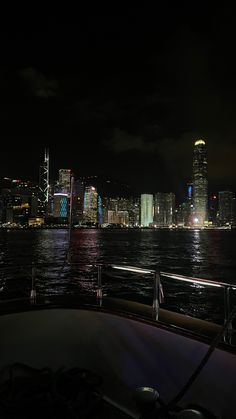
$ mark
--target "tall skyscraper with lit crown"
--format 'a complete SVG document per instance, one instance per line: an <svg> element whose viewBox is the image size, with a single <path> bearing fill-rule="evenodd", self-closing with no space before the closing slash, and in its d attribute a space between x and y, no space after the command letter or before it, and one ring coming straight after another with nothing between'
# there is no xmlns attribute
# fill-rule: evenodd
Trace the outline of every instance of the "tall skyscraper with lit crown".
<svg viewBox="0 0 236 419"><path fill-rule="evenodd" d="M206 224L208 217L208 192L207 169L207 162L206 145L203 139L196 140L194 145L193 166L193 225L203 226Z"/></svg>

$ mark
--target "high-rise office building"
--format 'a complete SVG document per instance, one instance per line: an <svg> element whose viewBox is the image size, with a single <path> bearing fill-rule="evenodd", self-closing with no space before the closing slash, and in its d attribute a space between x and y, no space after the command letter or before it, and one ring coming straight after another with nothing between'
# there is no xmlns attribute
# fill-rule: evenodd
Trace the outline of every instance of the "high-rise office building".
<svg viewBox="0 0 236 419"><path fill-rule="evenodd" d="M218 201L217 196L214 192L213 194L210 194L208 202L208 221L210 225L215 225L217 224L218 210Z"/></svg>
<svg viewBox="0 0 236 419"><path fill-rule="evenodd" d="M84 199L84 191L85 187L84 182L80 179L78 180L76 180L74 185L73 200L73 219L75 223L81 223L83 220Z"/></svg>
<svg viewBox="0 0 236 419"><path fill-rule="evenodd" d="M207 158L205 141L199 138L194 144L193 167L193 225L203 226L207 223L208 215L208 192L207 169Z"/></svg>
<svg viewBox="0 0 236 419"><path fill-rule="evenodd" d="M69 169L60 169L59 172L59 186L61 190L61 192L65 193L69 193L70 191L71 172L71 170Z"/></svg>
<svg viewBox="0 0 236 419"><path fill-rule="evenodd" d="M102 205L103 209L103 222L110 224L123 224L133 226L138 226L140 223L140 198L132 197L128 198L120 197L113 198L107 197L103 199Z"/></svg>
<svg viewBox="0 0 236 419"><path fill-rule="evenodd" d="M64 219L64 221L68 221L69 210L69 206L68 195L64 193L55 193L53 199L54 203L53 210L53 217L58 219L58 221L61 221L61 219Z"/></svg>
<svg viewBox="0 0 236 419"><path fill-rule="evenodd" d="M129 200L129 205L128 209L129 215L129 224L132 226L137 226L139 225L140 217L140 198L134 197L130 197Z"/></svg>
<svg viewBox="0 0 236 419"><path fill-rule="evenodd" d="M234 215L235 209L235 194L231 191L220 191L219 194L219 221L220 225L228 225L233 224L235 213Z"/></svg>
<svg viewBox="0 0 236 419"><path fill-rule="evenodd" d="M179 225L188 226L192 226L194 217L193 216L193 184L190 180L187 184L186 199L183 203L178 206L177 213L177 224Z"/></svg>
<svg viewBox="0 0 236 419"><path fill-rule="evenodd" d="M98 194L96 188L92 186L87 186L85 189L84 198L83 222L95 223L97 223L98 219Z"/></svg>
<svg viewBox="0 0 236 419"><path fill-rule="evenodd" d="M153 222L153 195L151 194L142 194L141 197L141 226L144 227L149 227Z"/></svg>
<svg viewBox="0 0 236 419"><path fill-rule="evenodd" d="M45 149L44 160L39 169L39 180L38 201L38 215L45 217L43 216L45 216L47 212L47 208L49 197L49 151L46 147Z"/></svg>
<svg viewBox="0 0 236 419"><path fill-rule="evenodd" d="M100 226L103 222L103 212L102 199L100 195L98 195L97 202L97 209L98 207L97 214L97 221Z"/></svg>
<svg viewBox="0 0 236 419"><path fill-rule="evenodd" d="M159 192L154 195L154 222L157 227L168 227L175 223L175 194L173 193L163 193Z"/></svg>

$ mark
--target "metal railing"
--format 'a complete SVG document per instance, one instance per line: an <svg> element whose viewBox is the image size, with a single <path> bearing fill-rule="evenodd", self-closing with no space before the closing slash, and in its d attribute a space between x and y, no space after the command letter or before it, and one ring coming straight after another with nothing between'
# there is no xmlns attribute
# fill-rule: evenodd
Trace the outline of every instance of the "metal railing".
<svg viewBox="0 0 236 419"><path fill-rule="evenodd" d="M152 312L152 316L156 321L157 319L158 321L160 304L164 301L164 295L159 272L154 270L145 269L137 267L130 266L114 265L109 265L110 268L119 270L126 271L143 274L147 274L153 277L153 297ZM102 286L101 275L102 265L98 265L98 282L97 297L100 307L102 304Z"/></svg>
<svg viewBox="0 0 236 419"><path fill-rule="evenodd" d="M230 290L234 291L236 290L236 286L232 284L219 281L208 280L206 279L196 278L180 275L164 272L160 272L161 277L165 277L178 280L178 281L189 282L195 284L199 284L205 286L214 287L223 289L224 297L224 323L225 325L230 314ZM230 322L228 327L224 336L224 341L228 343L231 343L232 333L232 322Z"/></svg>
<svg viewBox="0 0 236 419"><path fill-rule="evenodd" d="M90 264L85 267L92 267L97 269L97 285L96 296L98 305L102 306L103 297L102 280L102 272L109 268L140 274L144 274L150 276L153 282L152 311L152 318L157 321L159 320L160 306L164 301L164 295L162 283L164 278L172 279L183 282L187 282L193 284L198 284L204 286L223 289L224 299L224 325L226 323L231 311L230 303L231 291L236 291L236 285L219 281L192 277L160 271L133 266L109 264ZM30 300L33 305L37 302L36 281L36 270L39 265L41 267L56 266L52 263L32 264L27 266L31 268L31 281ZM231 344L232 334L232 324L230 321L224 336L224 341ZM84 264L78 263L69 263L70 266L84 266ZM61 264L62 268L66 265L65 264ZM26 264L24 266L24 271L26 268Z"/></svg>
<svg viewBox="0 0 236 419"><path fill-rule="evenodd" d="M236 286L228 283L217 281L174 274L166 272L159 271L146 269L133 266L114 265L110 265L111 268L119 270L132 272L134 273L147 274L153 277L153 292L152 315L153 319L158 320L159 318L160 304L164 302L164 294L161 279L164 278L174 279L174 280L211 287L219 288L223 289L224 293L224 323L225 325L230 314L230 290L236 290ZM98 302L101 307L102 304L102 280L101 282L102 265L98 265L98 283L97 296ZM224 341L227 343L231 343L232 335L232 322L230 322L224 335Z"/></svg>

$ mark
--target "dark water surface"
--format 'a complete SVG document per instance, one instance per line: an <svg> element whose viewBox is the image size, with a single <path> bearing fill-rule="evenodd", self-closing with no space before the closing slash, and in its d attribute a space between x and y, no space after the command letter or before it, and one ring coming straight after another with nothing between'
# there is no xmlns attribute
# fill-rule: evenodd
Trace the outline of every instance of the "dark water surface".
<svg viewBox="0 0 236 419"><path fill-rule="evenodd" d="M37 264L36 277L37 290L41 294L76 293L81 292L96 292L96 268L90 265L98 263L131 265L197 277L212 279L236 284L236 230L222 230L197 231L165 230L124 230L78 229L72 231L72 239L71 264L66 263L66 255L68 243L68 230L16 230L0 232L0 264L1 268L0 287L3 287L0 297L9 298L28 295L30 290L31 263ZM217 319L223 316L223 293L221 289L212 289L196 285L186 285L176 281L163 279L163 284L166 297L164 307L189 314L211 319ZM127 298L152 304L152 281L150 277L119 272L112 273L104 271L103 277L104 291L107 295Z"/></svg>

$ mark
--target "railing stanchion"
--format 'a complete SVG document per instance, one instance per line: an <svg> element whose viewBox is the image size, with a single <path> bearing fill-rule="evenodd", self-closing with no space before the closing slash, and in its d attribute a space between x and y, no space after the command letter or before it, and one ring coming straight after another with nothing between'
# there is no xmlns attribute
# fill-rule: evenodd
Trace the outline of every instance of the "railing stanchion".
<svg viewBox="0 0 236 419"><path fill-rule="evenodd" d="M160 303L159 299L160 287L160 275L158 271L154 272L154 276L153 293L153 306L152 315L155 320L158 320L159 316L159 311Z"/></svg>
<svg viewBox="0 0 236 419"><path fill-rule="evenodd" d="M100 265L98 265L98 282L97 297L98 303L101 307L102 303L102 266Z"/></svg>
<svg viewBox="0 0 236 419"><path fill-rule="evenodd" d="M31 285L30 300L32 304L36 303L36 296L35 279L35 267L33 263L32 262L31 278Z"/></svg>
<svg viewBox="0 0 236 419"><path fill-rule="evenodd" d="M224 324L226 323L230 313L230 287L228 286L226 287L224 287ZM224 338L224 342L231 344L232 332L232 324L231 321L226 331L225 332Z"/></svg>

